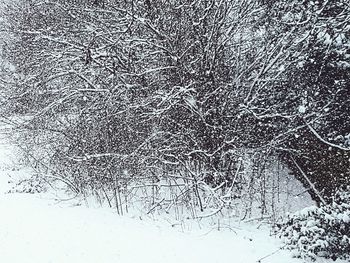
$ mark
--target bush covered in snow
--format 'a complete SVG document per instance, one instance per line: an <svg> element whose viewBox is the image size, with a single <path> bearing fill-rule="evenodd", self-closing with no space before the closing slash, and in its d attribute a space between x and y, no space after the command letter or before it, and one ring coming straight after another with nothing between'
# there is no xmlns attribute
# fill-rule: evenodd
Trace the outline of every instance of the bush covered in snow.
<svg viewBox="0 0 350 263"><path fill-rule="evenodd" d="M294 214L288 216L288 220L279 228L279 236L284 239L287 249L294 250L297 257L309 257L315 260L318 257L322 257L335 259L339 258L344 259L350 259L350 187L345 191L340 191L336 193L331 204L325 205L318 207L314 206L306 208Z"/></svg>
<svg viewBox="0 0 350 263"><path fill-rule="evenodd" d="M27 193L31 194L45 192L47 189L48 182L43 179L43 178L36 174L29 178L23 179L16 182L9 181L9 183L13 183L13 184L12 188L7 192L9 193Z"/></svg>

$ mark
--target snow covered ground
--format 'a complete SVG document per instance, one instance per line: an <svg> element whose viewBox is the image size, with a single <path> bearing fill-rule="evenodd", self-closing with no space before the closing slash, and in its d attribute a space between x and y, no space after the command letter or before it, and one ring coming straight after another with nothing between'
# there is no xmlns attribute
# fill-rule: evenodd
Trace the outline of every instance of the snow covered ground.
<svg viewBox="0 0 350 263"><path fill-rule="evenodd" d="M138 262L167 263L207 263L248 263L253 262L274 263L299 263L304 261L292 258L290 252L278 249L282 245L279 240L269 236L269 230L264 227L258 228L254 225L239 224L231 229L218 230L206 227L184 231L173 227L165 221L126 217L121 217L109 209L76 206L77 201L58 202L51 193L40 194L6 193L11 187L10 181L15 181L16 177L20 177L31 172L28 168L23 167L18 163L19 157L14 146L7 141L5 134L11 130L0 124L0 262L5 263L94 263L134 263Z"/></svg>

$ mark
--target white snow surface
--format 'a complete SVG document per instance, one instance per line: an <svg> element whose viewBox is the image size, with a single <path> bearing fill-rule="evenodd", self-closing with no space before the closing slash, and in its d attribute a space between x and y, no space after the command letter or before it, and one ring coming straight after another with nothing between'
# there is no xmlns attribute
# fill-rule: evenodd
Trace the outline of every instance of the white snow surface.
<svg viewBox="0 0 350 263"><path fill-rule="evenodd" d="M0 130L0 263L7 263L128 263L159 263L215 263L244 263L257 262L262 258L261 263L298 263L305 262L300 259L292 258L290 252L278 249L282 246L281 241L269 235L268 227L236 223L236 227L219 231L208 226L188 231L182 231L163 220L152 220L140 217L118 216L112 209L93 208L82 205L76 207L76 201L58 202L51 193L39 194L7 193L12 185L8 182L31 172L18 162L19 158L14 145L6 141L4 134L6 130L2 124ZM321 260L317 262L327 262Z"/></svg>

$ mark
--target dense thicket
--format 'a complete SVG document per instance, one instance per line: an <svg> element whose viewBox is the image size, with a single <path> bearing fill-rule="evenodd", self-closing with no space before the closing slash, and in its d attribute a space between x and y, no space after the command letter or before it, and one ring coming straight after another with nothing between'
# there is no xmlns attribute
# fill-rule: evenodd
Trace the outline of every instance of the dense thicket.
<svg viewBox="0 0 350 263"><path fill-rule="evenodd" d="M343 184L348 184L349 166L348 150L349 142L349 7L346 1L254 1L248 0L226 1L213 0L175 1L111 1L78 1L60 0L35 2L30 0L19 3L10 3L4 11L3 28L12 34L4 50L4 56L15 68L5 70L14 83L8 93L7 112L26 116L26 131L22 136L26 141L31 161L37 166L46 167L54 176L62 179L78 192L102 193L111 205L110 190L119 210L125 201L120 194L128 195L127 191L140 185L149 186L158 193L156 201L153 194L152 204L170 201L169 207L181 200L195 200L194 204L202 210L210 203L220 210L236 198L248 195L251 201L260 201L262 212L266 213L265 197L272 182L267 182L266 171L275 169L276 160L282 160L304 183L316 201L322 201L325 195ZM173 196L162 198L158 190L164 181L177 189Z"/></svg>
<svg viewBox="0 0 350 263"><path fill-rule="evenodd" d="M346 1L320 1L316 2L308 1L299 2L294 8L295 15L299 17L303 30L304 39L302 52L295 63L288 70L287 84L290 90L298 90L300 118L295 122L302 126L284 146L290 150L287 162L289 166L300 178L304 178L304 183L310 187L310 183L305 180L305 175L310 179L314 187L320 191L320 195L311 190L312 197L318 201L331 202L332 197L336 190L349 184L350 174L350 153L349 149L350 113L349 103L350 79L349 18L349 6ZM325 200L320 200L322 195Z"/></svg>

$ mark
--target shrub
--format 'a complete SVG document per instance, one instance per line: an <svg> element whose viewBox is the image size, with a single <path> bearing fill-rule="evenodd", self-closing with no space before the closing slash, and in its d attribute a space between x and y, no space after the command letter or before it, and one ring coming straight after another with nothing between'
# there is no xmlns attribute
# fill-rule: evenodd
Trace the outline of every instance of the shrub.
<svg viewBox="0 0 350 263"><path fill-rule="evenodd" d="M308 257L314 260L318 257L332 258L334 260L339 259L350 259L350 187L345 191L338 191L335 195L331 204L323 205L319 207L314 206L306 208L298 212L288 216L288 220L279 227L279 236L284 239L287 249L295 251L297 257Z"/></svg>

